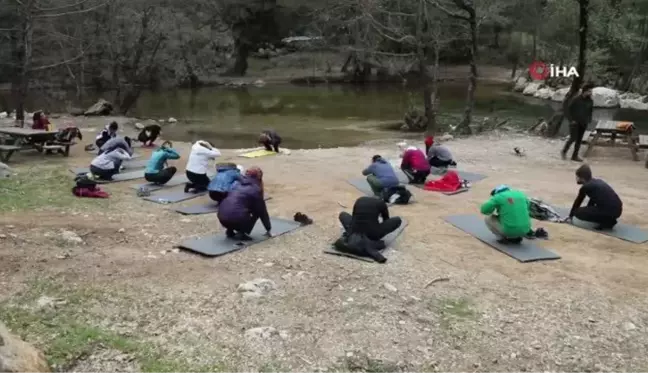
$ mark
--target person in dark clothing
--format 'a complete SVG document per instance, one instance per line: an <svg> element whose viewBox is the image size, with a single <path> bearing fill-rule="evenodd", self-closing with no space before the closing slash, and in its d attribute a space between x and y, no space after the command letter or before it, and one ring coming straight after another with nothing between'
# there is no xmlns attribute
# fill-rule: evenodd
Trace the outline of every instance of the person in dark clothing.
<svg viewBox="0 0 648 373"><path fill-rule="evenodd" d="M259 143L263 145L267 151L273 151L279 154L279 146L282 141L281 137L275 131L271 130L267 130L262 132L259 138Z"/></svg>
<svg viewBox="0 0 648 373"><path fill-rule="evenodd" d="M593 178L591 170L588 165L582 165L576 172L576 179L578 184L582 185L572 207L569 215L564 222L571 222L574 216L580 220L599 224L595 229L602 230L608 230L613 228L622 214L623 204L618 194L614 191L612 187L602 180ZM585 197L590 197L587 206L580 207Z"/></svg>
<svg viewBox="0 0 648 373"><path fill-rule="evenodd" d="M381 263L387 261L379 252L385 248L385 243L382 241L383 237L396 230L401 226L402 222L401 217L390 217L387 204L383 201L372 197L365 196L357 199L354 205L352 214L345 212L339 213L339 220L345 231L342 237L335 242L334 246L339 250L344 251L363 256L368 256ZM378 220L382 217L382 222Z"/></svg>
<svg viewBox="0 0 648 373"><path fill-rule="evenodd" d="M569 122L570 135L561 152L562 159L566 159L567 153L572 144L574 144L574 150L571 159L572 161L583 162L579 156L579 152L583 136L588 126L592 119L593 105L592 94L593 84L585 84L582 88L580 95L572 99L565 114Z"/></svg>
<svg viewBox="0 0 648 373"><path fill-rule="evenodd" d="M233 190L229 192L226 198L219 203L218 218L221 224L226 230L226 234L228 238L235 238L241 240L251 240L250 234L255 226L257 220L260 219L266 230L266 235L271 237L271 223L264 198L263 181L262 182L263 173L261 169L257 167L252 167L246 171L245 175Z"/></svg>
<svg viewBox="0 0 648 373"><path fill-rule="evenodd" d="M112 138L116 137L119 127L117 122L112 122L107 126L97 135L96 139L95 144L97 148L101 148L104 144Z"/></svg>
<svg viewBox="0 0 648 373"><path fill-rule="evenodd" d="M161 132L161 126L156 124L152 124L145 127L141 131L138 136L138 141L142 143L142 146L147 147L153 147L155 141L159 136Z"/></svg>

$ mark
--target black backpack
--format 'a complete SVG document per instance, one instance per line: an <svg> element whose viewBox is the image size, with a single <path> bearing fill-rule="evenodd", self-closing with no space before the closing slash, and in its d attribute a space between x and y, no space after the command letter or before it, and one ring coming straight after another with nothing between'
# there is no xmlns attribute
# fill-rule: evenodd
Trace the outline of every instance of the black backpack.
<svg viewBox="0 0 648 373"><path fill-rule="evenodd" d="M395 204L404 205L408 204L412 196L411 192L404 187L399 185L395 187L390 188L385 191L383 198L385 202L389 203L393 195L396 194L399 195L393 203Z"/></svg>

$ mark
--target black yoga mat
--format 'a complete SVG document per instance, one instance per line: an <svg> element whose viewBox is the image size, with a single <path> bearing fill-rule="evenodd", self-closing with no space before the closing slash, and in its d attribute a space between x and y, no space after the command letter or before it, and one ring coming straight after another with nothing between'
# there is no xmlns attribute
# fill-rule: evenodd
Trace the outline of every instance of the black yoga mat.
<svg viewBox="0 0 648 373"><path fill-rule="evenodd" d="M402 219L402 224L398 229L384 237L383 240L386 246L381 252L383 253L389 248L405 229L408 223L405 219ZM346 257L355 259L363 261L375 263L375 262L372 258L360 256L352 254L339 251L331 244L330 247L322 251L327 254Z"/></svg>

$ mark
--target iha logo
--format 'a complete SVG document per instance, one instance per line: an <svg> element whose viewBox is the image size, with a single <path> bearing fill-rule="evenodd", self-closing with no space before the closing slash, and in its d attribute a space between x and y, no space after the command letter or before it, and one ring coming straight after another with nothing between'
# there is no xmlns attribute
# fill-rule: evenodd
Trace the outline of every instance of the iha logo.
<svg viewBox="0 0 648 373"><path fill-rule="evenodd" d="M552 64L547 64L543 62L539 61L534 61L529 67L529 74L533 80L544 80L550 77L554 78L557 77L578 77L579 75L577 69L573 66L569 68L562 66L556 66Z"/></svg>

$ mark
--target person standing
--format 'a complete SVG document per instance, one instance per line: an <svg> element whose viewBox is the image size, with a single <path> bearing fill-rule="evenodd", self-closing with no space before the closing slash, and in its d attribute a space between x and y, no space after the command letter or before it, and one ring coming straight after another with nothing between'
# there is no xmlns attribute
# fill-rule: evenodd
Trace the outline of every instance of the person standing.
<svg viewBox="0 0 648 373"><path fill-rule="evenodd" d="M566 159L567 153L573 143L574 149L571 160L577 162L583 162L579 156L579 152L583 136L588 126L592 119L593 105L592 95L593 85L588 83L583 86L579 95L572 99L565 114L569 122L570 135L561 152L562 159Z"/></svg>

